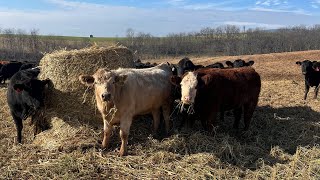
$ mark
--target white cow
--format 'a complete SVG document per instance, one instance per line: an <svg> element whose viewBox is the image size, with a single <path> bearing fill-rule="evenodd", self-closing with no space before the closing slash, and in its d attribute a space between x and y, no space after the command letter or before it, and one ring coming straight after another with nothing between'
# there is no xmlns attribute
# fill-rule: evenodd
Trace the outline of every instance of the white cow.
<svg viewBox="0 0 320 180"><path fill-rule="evenodd" d="M160 108L162 108L167 133L169 130L169 121L171 106L171 87L170 78L172 74L170 66L166 64L161 64L151 68L142 69L120 68L116 70L100 69L93 75L81 75L79 78L82 83L88 86L95 86L95 95L98 109L101 112L104 123L104 136L102 144L103 149L108 147L112 126L116 124L120 124L120 135L122 143L120 150L120 156L127 155L127 143L131 124L134 116L152 113L153 117L153 129L155 133L158 128L160 120Z"/></svg>

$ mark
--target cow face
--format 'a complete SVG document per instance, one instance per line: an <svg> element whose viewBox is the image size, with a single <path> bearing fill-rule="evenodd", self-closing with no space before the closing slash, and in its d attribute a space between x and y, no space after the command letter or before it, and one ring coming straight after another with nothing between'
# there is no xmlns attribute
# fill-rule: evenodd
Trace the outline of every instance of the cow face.
<svg viewBox="0 0 320 180"><path fill-rule="evenodd" d="M250 60L251 61L245 62L245 61L241 59L239 59L235 60L233 63L230 61L226 61L226 65L229 67L236 68L242 67L251 66L254 64L254 61Z"/></svg>
<svg viewBox="0 0 320 180"><path fill-rule="evenodd" d="M306 75L306 73L312 71L313 69L313 62L312 62L308 60L305 60L301 62L299 61L296 62L297 65L301 66L301 70L303 75Z"/></svg>
<svg viewBox="0 0 320 180"><path fill-rule="evenodd" d="M127 75L116 75L112 73L108 73L106 77L106 81L101 85L97 85L96 88L96 90L100 92L102 101L113 101L115 98L117 93L118 87L123 86L127 77Z"/></svg>
<svg viewBox="0 0 320 180"><path fill-rule="evenodd" d="M25 103L30 107L35 110L39 109L43 104L44 98L44 93L45 85L49 83L51 81L49 80L45 80L31 79L22 83L16 84L13 85L13 89L17 92L16 93L20 94L22 98L24 103Z"/></svg>
<svg viewBox="0 0 320 180"><path fill-rule="evenodd" d="M188 72L183 78L181 81L180 86L181 84L181 100L183 104L192 104L195 102L195 98L197 93L197 84L198 86L197 74L193 72Z"/></svg>
<svg viewBox="0 0 320 180"><path fill-rule="evenodd" d="M106 102L113 101L116 95L117 89L117 87L123 86L128 75L116 75L110 71L105 69L99 69L93 76L87 75L81 75L79 78L80 82L88 86L93 86L94 84L95 89L95 93L98 98L102 100L100 101Z"/></svg>

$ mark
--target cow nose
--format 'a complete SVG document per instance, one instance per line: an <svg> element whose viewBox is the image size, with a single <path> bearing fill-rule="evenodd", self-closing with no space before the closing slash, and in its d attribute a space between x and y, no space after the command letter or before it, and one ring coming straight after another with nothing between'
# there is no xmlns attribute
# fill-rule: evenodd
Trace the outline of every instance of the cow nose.
<svg viewBox="0 0 320 180"><path fill-rule="evenodd" d="M109 93L103 93L102 96L102 100L105 101L109 101L111 98L111 94Z"/></svg>
<svg viewBox="0 0 320 180"><path fill-rule="evenodd" d="M190 96L184 96L184 100L183 98L184 102L189 103L190 101Z"/></svg>

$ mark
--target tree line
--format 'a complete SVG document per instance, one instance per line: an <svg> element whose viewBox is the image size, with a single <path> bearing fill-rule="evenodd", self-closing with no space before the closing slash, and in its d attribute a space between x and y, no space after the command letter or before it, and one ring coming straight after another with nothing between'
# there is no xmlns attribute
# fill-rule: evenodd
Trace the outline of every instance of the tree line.
<svg viewBox="0 0 320 180"><path fill-rule="evenodd" d="M229 25L212 28L210 27L204 28L197 32L171 33L164 37L158 37L154 36L149 33L140 32L136 32L132 29L126 30L126 38L114 38L115 43L119 43L126 46L134 52L141 58L153 58L181 56L199 56L204 55L211 56L234 55L241 55L285 52L320 49L320 25L308 26L296 26L272 30L268 30L260 28L248 28ZM54 36L40 36L38 30L34 29L29 32L19 29L0 29L0 60L19 60L38 61L43 57L43 53L49 53L55 50L64 49L78 49L92 45L90 37L76 38L65 38Z"/></svg>
<svg viewBox="0 0 320 180"><path fill-rule="evenodd" d="M64 48L69 49L77 49L85 47L89 45L90 43L88 38L83 38L72 40L65 38L57 38L57 36L43 36L39 35L39 30L35 29L30 30L30 32L26 32L25 30L19 29L8 28L8 29L0 29L0 60L7 60L30 61L38 61L42 58L44 53L52 52L52 51Z"/></svg>
<svg viewBox="0 0 320 180"><path fill-rule="evenodd" d="M268 30L260 28L255 28L245 29L245 27L241 27L229 25L212 28L208 27L202 29L198 32L180 33L174 33L170 34L165 37L153 37L150 33L136 32L132 29L128 29L126 37L121 43L133 50L137 52L140 57L149 58L157 58L165 56L186 56L193 55L197 56L204 55L212 56L231 55L245 55L267 53L289 52L294 51L311 50L320 49L320 25L316 25L309 27L303 25L283 28L274 30Z"/></svg>

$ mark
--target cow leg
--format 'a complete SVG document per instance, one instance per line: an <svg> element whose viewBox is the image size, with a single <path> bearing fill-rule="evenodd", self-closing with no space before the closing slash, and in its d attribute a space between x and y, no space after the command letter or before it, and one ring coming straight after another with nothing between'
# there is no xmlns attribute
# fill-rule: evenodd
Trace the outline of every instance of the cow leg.
<svg viewBox="0 0 320 180"><path fill-rule="evenodd" d="M217 124L216 119L217 112L213 112L215 111L211 112L210 112L208 117L207 120L207 130L211 133L212 133L214 128Z"/></svg>
<svg viewBox="0 0 320 180"><path fill-rule="evenodd" d="M234 123L233 128L238 129L239 127L239 125L242 113L242 107L238 108L235 108L233 111L235 120Z"/></svg>
<svg viewBox="0 0 320 180"><path fill-rule="evenodd" d="M307 96L307 95L309 91L310 86L307 84L305 84L305 91L304 100L306 100Z"/></svg>
<svg viewBox="0 0 320 180"><path fill-rule="evenodd" d="M16 127L17 133L17 139L18 143L21 143L22 141L22 135L23 123L21 118L17 116L12 113L11 113L13 117Z"/></svg>
<svg viewBox="0 0 320 180"><path fill-rule="evenodd" d="M104 135L102 143L102 147L103 149L108 148L110 138L112 130L112 126L110 125L106 119L104 119Z"/></svg>
<svg viewBox="0 0 320 180"><path fill-rule="evenodd" d="M130 119L122 119L124 120L120 122L120 135L121 141L122 141L120 150L119 154L120 156L124 156L127 155L127 149L128 139L130 128L132 122L132 118Z"/></svg>
<svg viewBox="0 0 320 180"><path fill-rule="evenodd" d="M165 123L166 134L167 136L170 130L170 121L171 107L169 105L165 105L162 107L163 111L163 115Z"/></svg>
<svg viewBox="0 0 320 180"><path fill-rule="evenodd" d="M196 116L193 114L186 114L188 115L186 119L187 123L187 128L188 128L192 129L195 123Z"/></svg>
<svg viewBox="0 0 320 180"><path fill-rule="evenodd" d="M153 135L156 135L157 133L158 127L159 129L160 119L160 109L157 109L152 111L153 121Z"/></svg>
<svg viewBox="0 0 320 180"><path fill-rule="evenodd" d="M244 129L245 131L249 129L249 127L253 114L254 111L257 103L252 103L248 104L245 104L244 107L244 121L245 127Z"/></svg>
<svg viewBox="0 0 320 180"><path fill-rule="evenodd" d="M314 99L318 98L317 97L320 85L316 86L316 87L314 91Z"/></svg>
<svg viewBox="0 0 320 180"><path fill-rule="evenodd" d="M181 119L181 122L179 126L179 130L181 130L183 126L184 126L186 121L187 121L188 115L186 112L181 112L178 117Z"/></svg>

